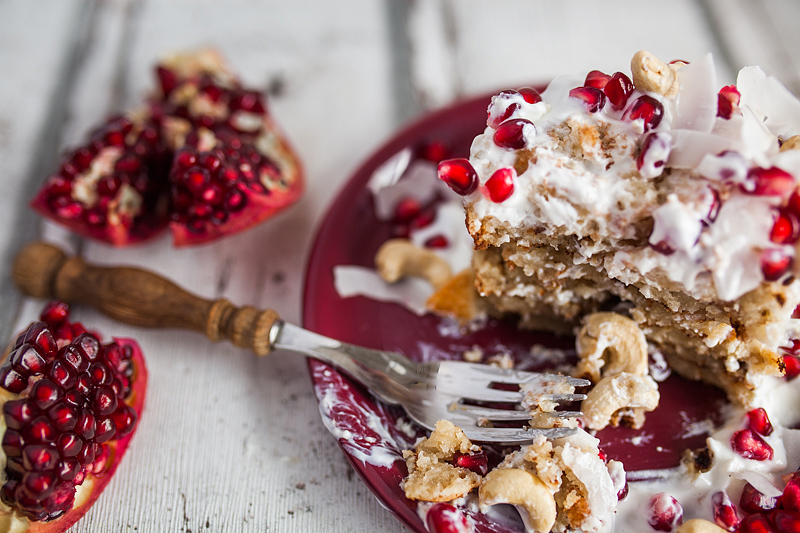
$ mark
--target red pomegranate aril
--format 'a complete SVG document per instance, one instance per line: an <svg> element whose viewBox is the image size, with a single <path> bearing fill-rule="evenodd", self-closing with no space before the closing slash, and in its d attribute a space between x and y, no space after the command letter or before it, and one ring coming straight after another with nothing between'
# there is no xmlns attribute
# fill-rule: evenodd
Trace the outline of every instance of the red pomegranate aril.
<svg viewBox="0 0 800 533"><path fill-rule="evenodd" d="M604 92L613 109L618 111L623 109L634 89L634 85L628 76L620 72L615 72L608 81L603 89Z"/></svg>
<svg viewBox="0 0 800 533"><path fill-rule="evenodd" d="M794 213L786 209L779 209L770 233L770 241L779 244L792 244L800 238L800 221Z"/></svg>
<svg viewBox="0 0 800 533"><path fill-rule="evenodd" d="M434 503L428 510L425 517L427 528L430 533L470 533L474 529L463 512L450 503Z"/></svg>
<svg viewBox="0 0 800 533"><path fill-rule="evenodd" d="M789 271L793 263L793 258L780 249L767 249L762 252L761 259L761 267L765 280L770 281L777 281Z"/></svg>
<svg viewBox="0 0 800 533"><path fill-rule="evenodd" d="M450 243L446 236L439 234L431 237L425 240L424 246L428 248L440 249L448 247Z"/></svg>
<svg viewBox="0 0 800 533"><path fill-rule="evenodd" d="M768 436L773 432L773 428L765 409L761 408L756 408L747 413L750 429L762 436Z"/></svg>
<svg viewBox="0 0 800 533"><path fill-rule="evenodd" d="M67 319L69 315L70 309L67 303L60 301L52 301L47 304L40 315L40 319L52 326L58 326L64 323Z"/></svg>
<svg viewBox="0 0 800 533"><path fill-rule="evenodd" d="M3 366L0 370L0 386L9 392L17 394L23 392L27 387L28 381L28 377L23 375L15 370L10 366Z"/></svg>
<svg viewBox="0 0 800 533"><path fill-rule="evenodd" d="M774 513L771 518L774 523L777 530L782 533L800 533L800 513L792 512L783 510L779 510Z"/></svg>
<svg viewBox="0 0 800 533"><path fill-rule="evenodd" d="M589 113L595 113L604 107L606 100L606 94L599 88L588 86L574 88L569 91L569 96L581 100Z"/></svg>
<svg viewBox="0 0 800 533"><path fill-rule="evenodd" d="M45 356L50 353L55 353L58 349L58 345L48 324L42 321L39 321L30 326L26 332L24 338L24 343L32 344L40 349L40 353Z"/></svg>
<svg viewBox="0 0 800 533"><path fill-rule="evenodd" d="M410 221L409 225L409 229L414 230L421 229L427 227L432 224L436 217L436 211L433 209L425 209L419 214Z"/></svg>
<svg viewBox="0 0 800 533"><path fill-rule="evenodd" d="M8 457L20 457L22 449L25 443L23 437L18 431L11 429L6 429L2 439L2 446L3 450Z"/></svg>
<svg viewBox="0 0 800 533"><path fill-rule="evenodd" d="M747 181L741 184L741 188L745 193L764 196L782 196L795 189L796 183L794 177L789 173L777 167L764 168L760 167L754 167L749 170L747 176Z"/></svg>
<svg viewBox="0 0 800 533"><path fill-rule="evenodd" d="M61 360L57 360L52 362L49 370L48 375L53 381L65 389L70 389L76 384L77 378L77 372L71 365Z"/></svg>
<svg viewBox="0 0 800 533"><path fill-rule="evenodd" d="M84 411L79 417L75 428L74 429L77 434L86 441L89 441L93 439L96 433L96 419L90 412Z"/></svg>
<svg viewBox="0 0 800 533"><path fill-rule="evenodd" d="M780 505L783 509L795 512L800 512L800 479L796 472L789 481L784 489L782 496L779 499Z"/></svg>
<svg viewBox="0 0 800 533"><path fill-rule="evenodd" d="M739 507L744 511L751 514L756 513L763 513L768 512L776 508L778 504L778 499L773 497L768 497L753 487L750 483L746 483L742 492L739 503Z"/></svg>
<svg viewBox="0 0 800 533"><path fill-rule="evenodd" d="M518 92L528 104L533 104L541 102L542 100L540 93L537 90L530 87L525 87L518 89Z"/></svg>
<svg viewBox="0 0 800 533"><path fill-rule="evenodd" d="M786 354L783 357L784 366L785 378L789 380L793 379L799 375L800 375L800 357L795 356Z"/></svg>
<svg viewBox="0 0 800 533"><path fill-rule="evenodd" d="M32 444L27 446L23 449L22 458L23 464L26 470L30 470L38 472L48 471L55 467L59 459L58 452L50 446L38 444Z"/></svg>
<svg viewBox="0 0 800 533"><path fill-rule="evenodd" d="M75 391L79 393L85 397L89 395L94 389L94 385L88 373L84 372L76 377Z"/></svg>
<svg viewBox="0 0 800 533"><path fill-rule="evenodd" d="M68 432L59 436L57 443L57 447L62 457L68 458L77 456L85 444L83 440L74 433Z"/></svg>
<svg viewBox="0 0 800 533"><path fill-rule="evenodd" d="M75 426L77 422L78 411L76 407L64 402L60 402L49 409L47 413L49 418L52 420L54 428L60 432L67 432L72 430Z"/></svg>
<svg viewBox="0 0 800 533"><path fill-rule="evenodd" d="M772 525L767 517L761 514L752 514L745 517L742 521L737 532L738 533L785 533L783 532L778 532Z"/></svg>
<svg viewBox="0 0 800 533"><path fill-rule="evenodd" d="M438 178L446 183L453 191L462 196L472 193L478 187L478 177L476 172L467 159L451 159L440 162L438 166Z"/></svg>
<svg viewBox="0 0 800 533"><path fill-rule="evenodd" d="M606 87L607 84L611 79L613 77L598 70L592 70L586 76L584 84L586 87L590 87L602 90Z"/></svg>
<svg viewBox="0 0 800 533"><path fill-rule="evenodd" d="M407 223L415 217L422 211L422 207L420 203L416 198L408 197L399 201L395 207L393 221L401 223Z"/></svg>
<svg viewBox="0 0 800 533"><path fill-rule="evenodd" d="M6 425L10 428L18 430L27 425L38 414L38 410L26 399L20 399L18 400L11 400L4 403L3 408L4 419L6 420Z"/></svg>
<svg viewBox="0 0 800 533"><path fill-rule="evenodd" d="M465 454L457 453L454 456L454 464L459 467L468 469L482 476L486 475L488 471L488 458L485 452L480 451Z"/></svg>
<svg viewBox="0 0 800 533"><path fill-rule="evenodd" d="M113 380L113 376L110 369L103 362L95 362L89 367L88 372L92 381L96 386L105 385L110 385Z"/></svg>
<svg viewBox="0 0 800 533"><path fill-rule="evenodd" d="M736 453L745 458L759 461L763 461L772 459L774 453L772 447L767 443L756 433L750 429L743 429L734 433L731 439L731 446Z"/></svg>
<svg viewBox="0 0 800 533"><path fill-rule="evenodd" d="M650 498L647 514L648 522L652 528L658 531L672 531L674 528L682 523L683 514L683 510L680 504L674 497L667 493L663 492L654 495Z"/></svg>
<svg viewBox="0 0 800 533"><path fill-rule="evenodd" d="M532 122L526 119L510 119L500 124L495 131L493 135L493 140L496 145L503 148L515 150L524 148L529 140L529 136L535 135L536 129Z"/></svg>
<svg viewBox="0 0 800 533"><path fill-rule="evenodd" d="M31 496L39 500L47 498L53 491L57 482L56 477L52 472L28 472L23 476L22 485Z"/></svg>
<svg viewBox="0 0 800 533"><path fill-rule="evenodd" d="M129 434L135 427L137 419L136 412L128 406L123 404L110 416L116 427L116 432L119 437Z"/></svg>
<svg viewBox="0 0 800 533"><path fill-rule="evenodd" d="M90 465L94 462L95 458L95 448L93 442L87 442L81 450L76 457L79 462L84 466Z"/></svg>
<svg viewBox="0 0 800 533"><path fill-rule="evenodd" d="M734 111L739 109L738 108L741 96L735 85L732 85L721 88L718 94L718 109L717 116L726 119L730 119Z"/></svg>
<svg viewBox="0 0 800 533"><path fill-rule="evenodd" d="M712 495L712 504L714 512L714 518L717 525L726 530L731 532L735 531L741 521L736 508L728 496L725 492L717 492Z"/></svg>
<svg viewBox="0 0 800 533"><path fill-rule="evenodd" d="M86 333L82 333L74 339L73 344L77 345L89 360L89 361L93 361L100 355L101 347L99 340L94 335Z"/></svg>
<svg viewBox="0 0 800 533"><path fill-rule="evenodd" d="M81 469L79 461L73 458L64 458L57 466L57 474L60 479L66 481L72 481Z"/></svg>
<svg viewBox="0 0 800 533"><path fill-rule="evenodd" d="M510 168L501 168L494 172L486 182L483 188L486 196L492 201L496 203L500 203L506 200L513 194L514 188L514 180L516 176L514 169Z"/></svg>
<svg viewBox="0 0 800 533"><path fill-rule="evenodd" d="M88 360L83 353L77 346L71 344L66 346L59 351L59 358L67 363L75 369L78 373L82 373L86 371L90 364Z"/></svg>
<svg viewBox="0 0 800 533"><path fill-rule="evenodd" d="M112 418L102 418L98 420L97 427L97 431L94 440L97 443L105 443L116 435L116 426Z"/></svg>
<svg viewBox="0 0 800 533"><path fill-rule="evenodd" d="M22 435L26 442L38 444L48 444L53 442L57 439L57 434L50 421L45 415L40 415L33 419L27 426L22 429Z"/></svg>
<svg viewBox="0 0 800 533"><path fill-rule="evenodd" d="M16 370L22 374L40 373L43 372L47 364L44 358L34 346L29 344L23 344L14 351L10 356L10 363Z"/></svg>
<svg viewBox="0 0 800 533"><path fill-rule="evenodd" d="M53 405L63 397L63 389L49 378L43 378L35 383L31 389L30 397L38 408L44 410Z"/></svg>
<svg viewBox="0 0 800 533"><path fill-rule="evenodd" d="M117 396L111 387L104 385L105 386L100 386L95 389L92 398L92 404L95 414L101 416L107 416L113 413L117 409L118 405Z"/></svg>
<svg viewBox="0 0 800 533"><path fill-rule="evenodd" d="M626 119L632 121L642 119L644 123L644 132L656 128L662 120L664 111L663 106L658 100L648 95L642 95L628 109L625 114Z"/></svg>

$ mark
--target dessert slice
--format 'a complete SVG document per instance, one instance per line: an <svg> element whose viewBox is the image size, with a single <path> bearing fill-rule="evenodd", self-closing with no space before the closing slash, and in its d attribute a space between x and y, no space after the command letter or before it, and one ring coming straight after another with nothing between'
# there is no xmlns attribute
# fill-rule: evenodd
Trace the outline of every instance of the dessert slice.
<svg viewBox="0 0 800 533"><path fill-rule="evenodd" d="M501 92L492 98L486 130L473 141L470 159L442 162L439 176L464 196L467 227L475 243L473 266L478 290L499 312L519 314L526 326L573 332L589 313L612 310L630 316L644 332L648 342L663 351L673 369L685 377L702 380L724 388L732 400L745 405L754 405L766 379L782 376L793 347L800 347L800 321L792 316L800 301L795 245L800 235L800 136L800 103L778 82L753 66L740 71L736 85L719 89L711 56L692 62L665 63L642 51L632 58L632 74L592 72L584 79L558 77L541 95L530 89Z"/></svg>

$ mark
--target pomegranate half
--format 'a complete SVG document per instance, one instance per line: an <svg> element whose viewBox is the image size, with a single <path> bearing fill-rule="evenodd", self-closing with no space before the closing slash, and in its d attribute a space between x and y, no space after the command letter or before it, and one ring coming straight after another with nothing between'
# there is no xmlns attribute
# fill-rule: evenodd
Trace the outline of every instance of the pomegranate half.
<svg viewBox="0 0 800 533"><path fill-rule="evenodd" d="M195 53L171 56L156 67L158 88L141 109L110 119L90 135L87 143L66 153L57 172L48 178L31 203L34 209L79 234L118 246L122 246L148 240L169 226L176 246L204 243L250 228L298 200L304 189L302 171L298 158L267 109L264 96L260 92L245 88L213 49Z"/></svg>
<svg viewBox="0 0 800 533"><path fill-rule="evenodd" d="M115 339L105 344L80 324L69 322L69 307L60 301L47 305L39 320L20 334L0 367L0 402L3 412L0 487L0 531L64 532L86 513L111 479L129 444L144 406L147 378L147 372L139 345L131 339Z"/></svg>

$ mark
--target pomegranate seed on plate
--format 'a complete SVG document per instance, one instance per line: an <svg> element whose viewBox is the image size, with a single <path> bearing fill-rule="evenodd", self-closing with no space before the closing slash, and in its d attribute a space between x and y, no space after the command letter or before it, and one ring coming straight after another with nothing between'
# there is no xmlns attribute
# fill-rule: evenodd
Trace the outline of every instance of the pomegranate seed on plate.
<svg viewBox="0 0 800 533"><path fill-rule="evenodd" d="M454 464L459 467L465 468L482 476L486 475L488 471L488 457L484 451L478 451L466 454L458 453L454 454Z"/></svg>
<svg viewBox="0 0 800 533"><path fill-rule="evenodd" d="M762 252L761 263L762 273L767 281L776 281L789 271L793 263L793 258L779 249L767 249Z"/></svg>
<svg viewBox="0 0 800 533"><path fill-rule="evenodd" d="M449 246L449 240L443 235L439 234L431 237L425 241L424 246L430 248L445 248Z"/></svg>
<svg viewBox="0 0 800 533"><path fill-rule="evenodd" d="M717 492L712 495L712 505L714 512L714 518L717 525L728 531L735 531L741 520L738 514L736 507L725 492Z"/></svg>
<svg viewBox="0 0 800 533"><path fill-rule="evenodd" d="M654 495L650 498L647 513L648 522L652 528L658 531L672 531L674 528L682 523L683 515L683 510L681 505L674 497L667 493L663 492Z"/></svg>
<svg viewBox="0 0 800 533"><path fill-rule="evenodd" d="M791 244L797 241L800 236L800 221L794 213L787 209L778 209L770 234L770 240L775 243L780 244Z"/></svg>
<svg viewBox="0 0 800 533"><path fill-rule="evenodd" d="M740 187L745 193L764 196L782 196L796 188L796 183L794 177L789 173L777 167L763 168L759 167L755 167L748 170L747 179Z"/></svg>
<svg viewBox="0 0 800 533"><path fill-rule="evenodd" d="M425 518L427 529L432 533L471 533L474 529L472 524L460 510L450 503L436 503L428 509Z"/></svg>
<svg viewBox="0 0 800 533"><path fill-rule="evenodd" d="M790 380L800 375L800 358L793 355L786 354L783 356L783 360L785 368L785 377Z"/></svg>
<svg viewBox="0 0 800 533"><path fill-rule="evenodd" d="M608 81L603 89L604 92L613 109L618 111L624 108L628 100L634 89L634 85L628 76L620 72L615 72Z"/></svg>
<svg viewBox="0 0 800 533"><path fill-rule="evenodd" d="M773 527L768 518L761 514L752 514L745 517L742 521L736 533L788 533L783 531L779 532Z"/></svg>
<svg viewBox="0 0 800 533"><path fill-rule="evenodd" d="M592 70L586 76L584 84L586 87L590 87L598 89L603 90L612 77L598 70Z"/></svg>
<svg viewBox="0 0 800 533"><path fill-rule="evenodd" d="M519 94L521 94L526 102L530 104L540 103L542 100L540 93L536 90L532 88L528 87L523 87L518 90Z"/></svg>
<svg viewBox="0 0 800 533"><path fill-rule="evenodd" d="M762 436L768 436L772 433L773 428L765 409L761 408L756 408L747 413L750 429Z"/></svg>
<svg viewBox="0 0 800 533"><path fill-rule="evenodd" d="M759 461L772 460L774 452L771 446L756 433L751 429L744 429L735 432L731 438L731 446L736 453L745 458Z"/></svg>

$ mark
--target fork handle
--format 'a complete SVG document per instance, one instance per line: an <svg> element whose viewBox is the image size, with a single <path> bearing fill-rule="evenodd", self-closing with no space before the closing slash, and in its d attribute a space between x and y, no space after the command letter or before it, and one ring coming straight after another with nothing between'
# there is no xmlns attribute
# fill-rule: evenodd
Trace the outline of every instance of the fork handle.
<svg viewBox="0 0 800 533"><path fill-rule="evenodd" d="M260 356L268 354L272 348L270 332L280 317L273 309L259 310L250 306L237 307L226 299L208 300L192 294L159 275L147 270L131 267L103 267L87 263L79 256L68 256L58 247L42 242L36 242L28 245L19 252L12 265L12 278L22 292L33 297L58 299L70 303L86 304L119 321L134 325L155 328L182 328L204 333L211 341L229 340L236 346L249 349Z"/></svg>

